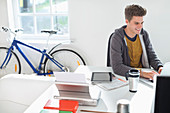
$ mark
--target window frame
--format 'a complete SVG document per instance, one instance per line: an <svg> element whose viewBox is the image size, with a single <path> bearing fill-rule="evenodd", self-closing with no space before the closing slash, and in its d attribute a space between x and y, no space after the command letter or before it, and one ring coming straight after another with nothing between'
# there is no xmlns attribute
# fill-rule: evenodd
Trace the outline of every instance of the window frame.
<svg viewBox="0 0 170 113"><path fill-rule="evenodd" d="M58 40L62 41L60 40L70 40L70 36L69 23L69 11L66 12L68 13L53 13L52 10L52 0L48 0L50 1L50 12L48 13L36 13L36 11L35 4L36 6L35 0L33 0L33 12L31 13L20 13L19 8L19 1L17 0L12 0L12 4L13 8L12 7L13 18L14 22L13 25L16 29L16 26L21 26L19 21L21 20L19 18L23 16L32 16L33 18L34 25L33 23L34 30L34 34L23 34L17 38L21 39L19 40L27 40L29 42L33 42L35 40L46 40L48 35L47 35L43 33L37 34L37 22L36 17L39 16L50 16L51 29L55 28L54 27L54 23L53 18L55 16L67 16L68 18L68 34L63 35L59 35L59 34L53 36L50 40L56 41ZM68 0L67 1L69 4Z"/></svg>

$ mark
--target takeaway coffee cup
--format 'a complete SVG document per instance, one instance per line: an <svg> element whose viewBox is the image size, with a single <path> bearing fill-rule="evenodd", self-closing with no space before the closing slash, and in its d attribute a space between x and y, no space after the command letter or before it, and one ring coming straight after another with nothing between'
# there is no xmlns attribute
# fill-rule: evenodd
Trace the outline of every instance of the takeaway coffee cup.
<svg viewBox="0 0 170 113"><path fill-rule="evenodd" d="M129 109L130 105L129 107L129 101L125 99L120 99L122 100L118 100L117 103L117 113L129 113L130 110Z"/></svg>
<svg viewBox="0 0 170 113"><path fill-rule="evenodd" d="M129 80L129 91L131 92L135 92L133 93L137 92L138 85L140 73L140 71L136 69L130 69L126 77L127 80Z"/></svg>

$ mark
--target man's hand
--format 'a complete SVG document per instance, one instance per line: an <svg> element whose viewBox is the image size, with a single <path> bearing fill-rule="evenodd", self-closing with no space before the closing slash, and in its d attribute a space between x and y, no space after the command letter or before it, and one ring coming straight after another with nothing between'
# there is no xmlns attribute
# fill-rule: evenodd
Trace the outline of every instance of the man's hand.
<svg viewBox="0 0 170 113"><path fill-rule="evenodd" d="M163 68L164 67L159 67L158 72L160 74Z"/></svg>
<svg viewBox="0 0 170 113"><path fill-rule="evenodd" d="M153 71L141 71L141 75L140 76L144 78L147 78L153 80L154 76L155 75L159 75L157 72Z"/></svg>

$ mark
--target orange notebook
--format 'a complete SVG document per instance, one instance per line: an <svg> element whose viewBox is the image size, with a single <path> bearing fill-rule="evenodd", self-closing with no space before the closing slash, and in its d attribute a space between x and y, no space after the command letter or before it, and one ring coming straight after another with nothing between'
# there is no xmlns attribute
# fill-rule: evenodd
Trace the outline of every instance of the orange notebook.
<svg viewBox="0 0 170 113"><path fill-rule="evenodd" d="M44 107L44 109L52 109L64 111L73 111L71 112L76 113L77 110L79 105L78 101L66 100L51 99L49 100L48 100Z"/></svg>

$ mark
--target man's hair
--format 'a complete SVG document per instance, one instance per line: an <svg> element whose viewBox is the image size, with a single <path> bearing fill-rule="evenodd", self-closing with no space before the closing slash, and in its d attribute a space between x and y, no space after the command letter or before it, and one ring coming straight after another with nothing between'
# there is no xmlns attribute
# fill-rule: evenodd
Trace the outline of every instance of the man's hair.
<svg viewBox="0 0 170 113"><path fill-rule="evenodd" d="M133 16L145 16L147 12L147 10L146 9L141 7L142 6L136 5L132 4L134 5L128 5L125 9L125 19L126 19L130 22Z"/></svg>

